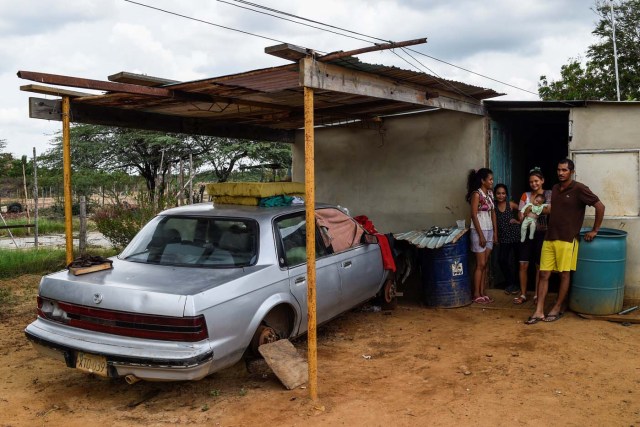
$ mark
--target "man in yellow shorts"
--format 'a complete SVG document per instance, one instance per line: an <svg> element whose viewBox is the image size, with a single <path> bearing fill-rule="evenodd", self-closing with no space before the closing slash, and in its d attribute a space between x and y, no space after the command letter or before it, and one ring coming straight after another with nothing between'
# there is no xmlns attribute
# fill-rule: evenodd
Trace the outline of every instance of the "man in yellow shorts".
<svg viewBox="0 0 640 427"><path fill-rule="evenodd" d="M540 273L537 304L534 312L524 324L534 324L540 321L550 322L560 319L563 313L564 302L568 294L570 283L570 271L575 271L577 262L578 246L578 238L584 219L586 206L593 206L595 210L595 217L592 230L584 234L584 242L590 242L595 238L603 220L605 210L605 206L593 192L585 185L572 179L575 167L573 161L565 158L558 163L557 172L559 183L552 188L551 204L553 211L550 215L547 230L542 248L540 267ZM557 271L560 275L560 282L557 301L546 316L544 313L545 300L548 290L549 277L552 271Z"/></svg>

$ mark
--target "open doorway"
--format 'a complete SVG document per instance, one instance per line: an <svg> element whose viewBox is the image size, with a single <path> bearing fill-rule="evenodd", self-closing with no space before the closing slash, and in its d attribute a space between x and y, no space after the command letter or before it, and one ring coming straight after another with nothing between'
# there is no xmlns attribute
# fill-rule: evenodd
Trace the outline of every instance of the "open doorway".
<svg viewBox="0 0 640 427"><path fill-rule="evenodd" d="M491 131L489 150L489 164L494 173L494 182L507 184L510 198L517 203L521 194L526 191L530 191L528 180L530 170L536 167L540 168L545 178L544 189L550 189L557 181L556 169L558 161L568 156L568 146L570 139L569 108L563 108L511 108L502 106L498 108L489 108ZM499 287L504 279L493 255L492 268L493 285ZM536 280L536 266L530 263L528 275L528 291L534 291ZM556 280L552 280L550 284L552 288L556 288Z"/></svg>
<svg viewBox="0 0 640 427"><path fill-rule="evenodd" d="M569 110L534 111L508 110L490 111L491 127L491 137L489 163L494 172L494 181L506 183L513 198L529 190L528 181L528 175L530 170L535 167L539 167L545 177L545 188L549 189L557 182L556 169L558 160L568 156L569 133Z"/></svg>

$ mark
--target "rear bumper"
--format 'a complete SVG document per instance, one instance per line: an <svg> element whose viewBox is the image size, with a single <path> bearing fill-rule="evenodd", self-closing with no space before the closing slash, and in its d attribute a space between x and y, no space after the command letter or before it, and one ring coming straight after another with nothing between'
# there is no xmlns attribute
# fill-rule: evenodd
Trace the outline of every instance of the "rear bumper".
<svg viewBox="0 0 640 427"><path fill-rule="evenodd" d="M199 380L213 372L213 350L210 349L208 341L197 343L168 343L149 340L132 339L124 337L115 337L104 334L90 333L39 319L25 328L25 335L33 345L41 354L64 362L68 367L75 368L77 353L81 351L106 357L109 377L120 377L132 375L144 380L155 381Z"/></svg>

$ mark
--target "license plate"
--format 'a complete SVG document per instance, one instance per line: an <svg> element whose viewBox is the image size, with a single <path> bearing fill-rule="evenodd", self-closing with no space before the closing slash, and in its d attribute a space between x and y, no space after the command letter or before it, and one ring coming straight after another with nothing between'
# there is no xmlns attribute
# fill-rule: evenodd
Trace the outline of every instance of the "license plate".
<svg viewBox="0 0 640 427"><path fill-rule="evenodd" d="M106 377L108 376L107 361L106 357L102 356L78 352L76 360L76 368L82 371Z"/></svg>

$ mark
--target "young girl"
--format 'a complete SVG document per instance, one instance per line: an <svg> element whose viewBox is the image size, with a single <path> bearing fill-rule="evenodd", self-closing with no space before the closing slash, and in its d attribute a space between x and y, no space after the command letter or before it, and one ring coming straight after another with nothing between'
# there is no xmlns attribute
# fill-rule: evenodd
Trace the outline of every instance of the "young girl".
<svg viewBox="0 0 640 427"><path fill-rule="evenodd" d="M498 236L498 263L505 279L505 293L517 295L521 292L516 283L516 266L518 250L518 242L520 230L520 223L514 216L514 211L518 211L518 204L508 199L508 190L505 184L500 183L495 186L494 190L495 200L495 211Z"/></svg>
<svg viewBox="0 0 640 427"><path fill-rule="evenodd" d="M493 173L488 167L470 171L467 181L467 192L466 199L471 205L471 224L470 228L471 250L476 254L476 267L473 278L474 289L473 302L481 304L493 303L493 299L486 295L485 290L490 254L493 247L493 242L497 240L497 230L492 189L493 185Z"/></svg>

